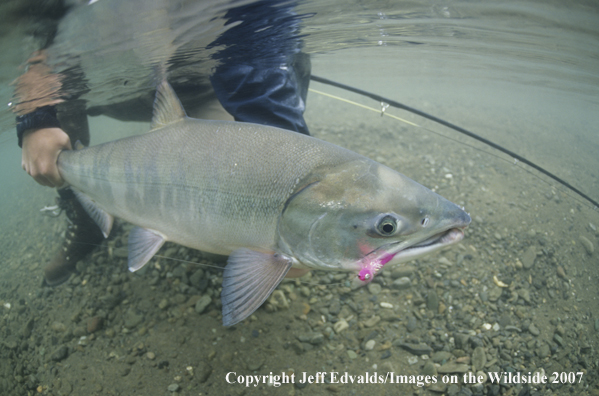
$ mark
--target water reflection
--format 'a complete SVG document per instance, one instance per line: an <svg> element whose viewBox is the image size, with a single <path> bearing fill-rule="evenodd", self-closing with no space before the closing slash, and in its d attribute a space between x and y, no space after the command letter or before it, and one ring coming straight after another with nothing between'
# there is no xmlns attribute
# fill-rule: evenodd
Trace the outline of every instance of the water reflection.
<svg viewBox="0 0 599 396"><path fill-rule="evenodd" d="M309 58L299 55L302 45L299 24L304 17L294 12L295 2L281 3L272 1L242 2L226 5L210 2L168 2L158 1L134 3L113 2L105 0L72 8L58 22L56 35L43 50L30 58L27 72L18 80L14 108L18 114L26 114L38 107L82 99L90 115L106 114L124 120L149 120L156 80L167 77L178 92L186 108L192 115L199 102L209 101L216 94L221 104L239 120L256 121L270 117L261 109L265 104L250 103L254 96L260 96L272 106L274 92L288 99L284 107L275 112L288 112L284 118L296 117L285 123L272 119L269 124L307 131L305 124L298 116L303 111L309 73ZM303 100L289 101L294 96Z"/></svg>

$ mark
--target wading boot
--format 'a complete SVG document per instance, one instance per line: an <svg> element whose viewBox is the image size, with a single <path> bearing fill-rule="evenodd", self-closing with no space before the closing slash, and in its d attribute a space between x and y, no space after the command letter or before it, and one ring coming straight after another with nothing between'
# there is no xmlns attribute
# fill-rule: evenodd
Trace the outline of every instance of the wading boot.
<svg viewBox="0 0 599 396"><path fill-rule="evenodd" d="M47 285L52 286L58 285L66 281L74 270L77 262L93 250L96 246L102 242L104 238L100 229L85 211L70 189L58 190L60 196L57 199L57 204L66 214L68 223L64 241L60 249L54 258L48 263L44 269L44 278Z"/></svg>

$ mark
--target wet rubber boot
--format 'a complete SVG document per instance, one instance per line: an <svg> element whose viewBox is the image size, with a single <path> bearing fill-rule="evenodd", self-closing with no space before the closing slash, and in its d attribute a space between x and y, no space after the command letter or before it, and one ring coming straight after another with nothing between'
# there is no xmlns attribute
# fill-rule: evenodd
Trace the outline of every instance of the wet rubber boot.
<svg viewBox="0 0 599 396"><path fill-rule="evenodd" d="M85 211L70 189L59 190L60 197L57 198L57 203L62 210L66 213L68 223L64 241L60 249L54 258L48 263L44 269L44 275L45 283L50 286L56 286L63 283L68 280L71 274L75 271L76 263L87 255L98 245L102 242L104 238L100 229Z"/></svg>

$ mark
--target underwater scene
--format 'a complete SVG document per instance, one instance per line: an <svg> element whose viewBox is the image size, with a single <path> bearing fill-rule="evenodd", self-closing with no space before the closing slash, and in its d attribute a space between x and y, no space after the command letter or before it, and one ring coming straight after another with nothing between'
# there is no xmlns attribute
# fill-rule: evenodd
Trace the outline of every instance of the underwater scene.
<svg viewBox="0 0 599 396"><path fill-rule="evenodd" d="M4 104L0 119L0 395L514 395L599 395L599 5L592 1L342 1L26 0L0 4L0 95Z"/></svg>

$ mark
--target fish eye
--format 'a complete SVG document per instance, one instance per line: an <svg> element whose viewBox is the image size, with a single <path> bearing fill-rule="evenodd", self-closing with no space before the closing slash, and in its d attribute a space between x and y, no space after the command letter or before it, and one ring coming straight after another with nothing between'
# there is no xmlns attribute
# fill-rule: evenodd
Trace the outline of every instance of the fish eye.
<svg viewBox="0 0 599 396"><path fill-rule="evenodd" d="M397 219L390 215L385 215L379 222L376 227L378 233L383 236L391 236L396 232L398 228Z"/></svg>

